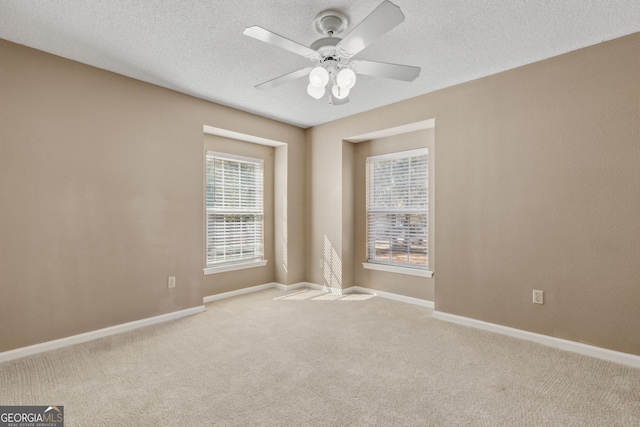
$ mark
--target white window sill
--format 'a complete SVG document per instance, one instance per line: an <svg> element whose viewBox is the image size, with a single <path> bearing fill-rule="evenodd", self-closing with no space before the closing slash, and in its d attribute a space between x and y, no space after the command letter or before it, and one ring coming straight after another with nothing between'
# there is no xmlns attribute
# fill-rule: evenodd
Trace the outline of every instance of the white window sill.
<svg viewBox="0 0 640 427"><path fill-rule="evenodd" d="M375 270L396 273L417 276L431 278L433 277L433 271L405 267L390 265L370 263L363 263L363 268L373 270Z"/></svg>
<svg viewBox="0 0 640 427"><path fill-rule="evenodd" d="M253 261L241 263L222 265L214 267L210 267L204 268L204 275L208 275L213 274L238 270L259 267L265 266L267 264L267 260L256 260L258 261Z"/></svg>

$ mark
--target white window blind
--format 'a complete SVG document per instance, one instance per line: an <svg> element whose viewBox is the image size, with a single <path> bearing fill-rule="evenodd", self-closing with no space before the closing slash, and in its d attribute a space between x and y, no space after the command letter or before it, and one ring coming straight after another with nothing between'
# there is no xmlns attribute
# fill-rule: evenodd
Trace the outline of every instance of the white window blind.
<svg viewBox="0 0 640 427"><path fill-rule="evenodd" d="M369 263L374 263L428 269L428 149L421 149L370 157L367 158L367 255Z"/></svg>
<svg viewBox="0 0 640 427"><path fill-rule="evenodd" d="M263 160L253 159L212 152L206 152L206 208L207 220L206 257L207 267L214 267L222 265L263 259Z"/></svg>

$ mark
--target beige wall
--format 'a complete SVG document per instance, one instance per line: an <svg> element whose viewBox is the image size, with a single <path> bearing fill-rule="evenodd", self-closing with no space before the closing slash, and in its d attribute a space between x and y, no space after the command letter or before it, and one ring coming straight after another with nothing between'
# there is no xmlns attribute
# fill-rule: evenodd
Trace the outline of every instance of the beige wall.
<svg viewBox="0 0 640 427"><path fill-rule="evenodd" d="M275 151L274 246L286 242L288 251L275 250L274 276L290 284L305 281L346 288L366 281L358 270L357 203L357 147L345 138L435 118L434 146L437 153L435 168L434 298L437 310L625 352L640 354L636 331L640 330L640 220L640 172L640 34L633 35L305 130L220 106L0 40L0 272L0 351L15 348L200 305L203 295L233 289L208 283L203 276L203 124L284 142L287 152ZM400 276L369 285L428 299L430 285L405 287ZM531 304L531 289L545 290L545 305ZM251 280L251 269L233 275L238 286ZM168 291L165 280L171 275L177 276L177 288ZM277 265L286 258L287 270ZM286 176L278 174L286 163Z"/></svg>
<svg viewBox="0 0 640 427"><path fill-rule="evenodd" d="M306 247L307 257L307 281L328 286L332 288L345 288L351 286L351 283L343 281L343 272L344 266L352 269L352 264L343 261L343 218L352 218L351 212L343 216L342 210L343 196L343 164L342 160L343 154L342 139L336 135L326 135L318 132L318 127L307 129L307 172L306 179L307 243ZM347 246L352 242L345 240Z"/></svg>
<svg viewBox="0 0 640 427"><path fill-rule="evenodd" d="M338 218L351 215L354 207L342 193L342 161L351 162L350 154L341 159L345 138L435 118L436 175L435 240L435 304L437 310L620 351L640 354L640 342L635 331L640 330L640 220L640 168L640 33L564 55L313 128L306 133L310 139L309 202L310 251L314 260L321 254L325 236L329 236L338 252L354 247ZM545 290L545 305L532 305L532 289ZM319 271L310 270L309 277L313 282L321 279Z"/></svg>
<svg viewBox="0 0 640 427"><path fill-rule="evenodd" d="M276 183L284 181L285 187L281 184L276 186L276 197L281 194L275 205L275 218L277 227L281 227L282 233L276 235L276 244L280 249L283 256L279 258L276 253L277 282L282 284L289 285L306 281L307 237L306 221L307 213L305 204L306 194L305 182L306 160L306 140L304 136L299 141L290 142L284 147L277 147L276 152Z"/></svg>
<svg viewBox="0 0 640 427"><path fill-rule="evenodd" d="M205 275L203 282L203 295L207 296L253 286L274 282L275 278L275 259L274 186L274 166L275 148L263 145L211 135L204 135L204 153L211 151L259 159L263 159L264 183L264 220L263 224L264 242L264 259L267 260L267 265L250 269ZM203 242L202 252L206 251L206 242ZM203 227L206 227L206 217L203 217ZM206 267L206 260L204 260L202 268ZM203 197L207 191L203 189Z"/></svg>
<svg viewBox="0 0 640 427"><path fill-rule="evenodd" d="M204 101L38 51L0 40L0 273L0 352L201 305L203 294L203 124L283 142L289 145L288 162L304 164L304 130ZM293 213L288 232L302 234L302 212ZM303 200L302 188L289 185L287 197ZM304 252L299 240L289 241L290 252ZM176 289L167 289L167 276L176 276Z"/></svg>
<svg viewBox="0 0 640 427"><path fill-rule="evenodd" d="M435 157L434 129L427 129L353 144L354 155L351 163L353 172L353 210L354 216L352 229L353 234L354 258L354 284L358 286L433 301L435 278L430 278L366 269L361 266L367 260L366 233L366 157L427 147L429 151L429 196L431 201L435 202L435 176L433 168ZM435 231L433 202L430 206L429 219L429 234L430 238L429 251L429 265L433 266L436 253L433 238Z"/></svg>
<svg viewBox="0 0 640 427"><path fill-rule="evenodd" d="M287 284L288 278L288 226L287 222L288 214L288 201L287 197L288 183L288 172L287 168L288 150L287 146L278 147L273 149L274 159L274 191L273 195L274 213L274 237L273 242L274 258L273 260L274 276L272 280L278 283Z"/></svg>

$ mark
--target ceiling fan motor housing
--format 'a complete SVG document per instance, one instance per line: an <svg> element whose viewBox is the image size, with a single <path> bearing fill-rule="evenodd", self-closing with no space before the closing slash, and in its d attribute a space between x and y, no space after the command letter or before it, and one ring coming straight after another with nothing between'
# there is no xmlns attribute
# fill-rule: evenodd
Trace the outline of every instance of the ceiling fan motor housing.
<svg viewBox="0 0 640 427"><path fill-rule="evenodd" d="M349 23L348 17L342 13L330 10L319 13L314 20L314 24L316 31L325 36L333 37L343 32L347 27Z"/></svg>
<svg viewBox="0 0 640 427"><path fill-rule="evenodd" d="M324 67L331 75L343 68L348 67L349 59L339 56L337 51L336 46L341 40L340 38L332 37L327 37L317 40L309 47L320 54L321 59L312 60L314 65Z"/></svg>
<svg viewBox="0 0 640 427"><path fill-rule="evenodd" d="M333 37L325 37L327 38L322 38L314 42L310 47L312 49L316 51L320 54L322 58L319 62L322 62L328 59L338 59L336 45L342 39Z"/></svg>

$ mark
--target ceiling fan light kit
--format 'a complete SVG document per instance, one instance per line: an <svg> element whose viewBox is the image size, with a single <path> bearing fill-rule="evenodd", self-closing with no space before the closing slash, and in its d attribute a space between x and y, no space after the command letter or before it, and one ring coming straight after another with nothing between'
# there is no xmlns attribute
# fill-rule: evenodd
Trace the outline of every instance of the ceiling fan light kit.
<svg viewBox="0 0 640 427"><path fill-rule="evenodd" d="M324 37L314 42L309 48L258 26L249 27L244 30L244 34L263 42L271 44L305 57L312 62L313 67L303 68L257 85L256 88L266 90L308 75L309 81L307 93L315 99L322 99L326 92L326 87L331 83L331 90L329 94L329 103L333 105L343 105L349 101L348 97L357 80L356 75L361 74L376 77L381 77L409 82L415 80L421 71L419 67L392 64L363 60L350 60L375 40L401 23L405 18L399 7L388 1L383 1L377 8L343 38L335 37L346 29L349 23L348 17L342 13L332 10L322 12L315 17L314 24L316 30Z"/></svg>
<svg viewBox="0 0 640 427"><path fill-rule="evenodd" d="M337 83L341 88L346 89L351 89L355 85L356 81L356 76L354 72L348 68L340 70L337 76Z"/></svg>
<svg viewBox="0 0 640 427"><path fill-rule="evenodd" d="M309 75L310 84L311 84L315 87L325 87L329 80L329 74L327 70L320 66L318 66L313 69Z"/></svg>
<svg viewBox="0 0 640 427"><path fill-rule="evenodd" d="M336 84L334 84L332 88L332 94L335 98L340 99L345 99L349 94L349 89L343 88Z"/></svg>
<svg viewBox="0 0 640 427"><path fill-rule="evenodd" d="M325 92L326 91L324 86L315 86L311 83L307 86L307 91L309 95L316 99L320 99L324 96Z"/></svg>

